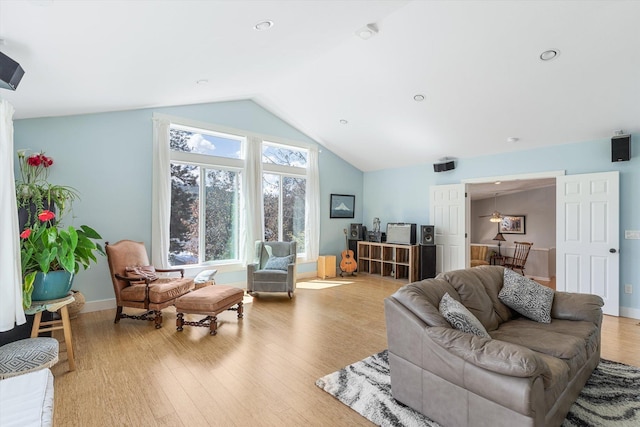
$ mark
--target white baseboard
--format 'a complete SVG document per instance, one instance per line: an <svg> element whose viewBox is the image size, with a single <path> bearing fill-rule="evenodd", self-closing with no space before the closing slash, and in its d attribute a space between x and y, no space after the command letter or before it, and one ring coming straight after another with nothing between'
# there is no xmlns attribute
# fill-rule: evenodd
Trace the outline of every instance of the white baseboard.
<svg viewBox="0 0 640 427"><path fill-rule="evenodd" d="M626 307L620 307L620 316L630 318L636 319L640 319L640 310L638 309Z"/></svg>
<svg viewBox="0 0 640 427"><path fill-rule="evenodd" d="M111 309L116 309L116 301L114 297L110 299L98 300L94 301L90 301L86 302L83 308L79 313L84 313L104 310Z"/></svg>

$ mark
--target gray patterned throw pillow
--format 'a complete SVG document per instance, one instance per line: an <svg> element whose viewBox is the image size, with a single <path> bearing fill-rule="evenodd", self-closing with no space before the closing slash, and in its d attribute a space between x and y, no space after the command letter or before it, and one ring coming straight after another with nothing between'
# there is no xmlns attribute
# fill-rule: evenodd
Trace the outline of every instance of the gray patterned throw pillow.
<svg viewBox="0 0 640 427"><path fill-rule="evenodd" d="M509 269L504 269L503 287L499 293L498 297L503 303L517 312L530 319L542 323L551 323L551 315L550 317L554 294L553 290L523 276Z"/></svg>
<svg viewBox="0 0 640 427"><path fill-rule="evenodd" d="M439 303L439 311L451 325L454 328L464 332L473 334L483 338L491 338L482 324L465 306L453 298L446 292Z"/></svg>
<svg viewBox="0 0 640 427"><path fill-rule="evenodd" d="M282 270L286 271L288 267L288 264L293 263L294 255L288 255L290 256L281 257L271 256L267 261L265 265L264 269L269 270Z"/></svg>

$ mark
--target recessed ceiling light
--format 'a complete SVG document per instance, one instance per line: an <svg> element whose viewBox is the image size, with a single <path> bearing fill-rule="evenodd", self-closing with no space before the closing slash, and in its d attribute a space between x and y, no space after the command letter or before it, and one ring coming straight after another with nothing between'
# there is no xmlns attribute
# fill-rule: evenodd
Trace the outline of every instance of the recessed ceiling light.
<svg viewBox="0 0 640 427"><path fill-rule="evenodd" d="M511 143L515 143L519 141L519 138L517 137L508 137L507 140L507 142Z"/></svg>
<svg viewBox="0 0 640 427"><path fill-rule="evenodd" d="M368 24L364 27L356 31L356 35L362 39L367 40L375 36L378 32L379 31L377 25L374 23L370 23L372 24Z"/></svg>
<svg viewBox="0 0 640 427"><path fill-rule="evenodd" d="M417 102L421 102L425 100L425 96L421 94L417 94L412 98Z"/></svg>
<svg viewBox="0 0 640 427"><path fill-rule="evenodd" d="M339 123L340 121L340 125L341 124L345 125L348 124L348 121L344 119L340 119Z"/></svg>
<svg viewBox="0 0 640 427"><path fill-rule="evenodd" d="M557 57L560 53L560 51L556 49L550 49L545 51L540 54L540 59L544 61L548 61L553 59Z"/></svg>
<svg viewBox="0 0 640 427"><path fill-rule="evenodd" d="M253 28L256 30L261 31L269 29L274 25L273 21L267 20L263 20L265 21L261 21L256 24L255 24Z"/></svg>
<svg viewBox="0 0 640 427"><path fill-rule="evenodd" d="M196 83L199 85L205 85L209 83L208 79L201 79L196 81Z"/></svg>

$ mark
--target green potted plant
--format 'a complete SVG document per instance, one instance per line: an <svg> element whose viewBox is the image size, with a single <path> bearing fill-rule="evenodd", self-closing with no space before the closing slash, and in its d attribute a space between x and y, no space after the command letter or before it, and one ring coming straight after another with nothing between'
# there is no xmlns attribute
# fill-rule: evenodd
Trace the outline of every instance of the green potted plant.
<svg viewBox="0 0 640 427"><path fill-rule="evenodd" d="M21 263L23 278L23 303L25 307L29 307L32 300L47 300L61 298L67 295L71 287L75 273L79 272L81 267L86 270L92 262L97 262L97 254L104 255L104 251L101 245L94 240L102 238L93 228L83 225L78 228L71 226L64 228L57 223L53 226L52 222L55 218L55 214L47 209L38 214L38 221L21 233Z"/></svg>
<svg viewBox="0 0 640 427"><path fill-rule="evenodd" d="M97 240L103 238L92 228L84 224L78 228L72 226L64 227L62 217L70 208L73 202L79 198L77 191L70 187L50 184L45 180L48 176L48 168L53 164L53 160L42 153L29 155L23 150L18 152L21 177L16 183L16 192L18 208L28 209L28 215L21 226L20 238L21 256L21 265L23 280L23 304L27 309L33 300L48 300L61 298L67 295L71 287L74 276L82 268L87 270L92 262L97 262L97 255L104 255L104 250ZM54 213L53 207L58 208L58 214Z"/></svg>

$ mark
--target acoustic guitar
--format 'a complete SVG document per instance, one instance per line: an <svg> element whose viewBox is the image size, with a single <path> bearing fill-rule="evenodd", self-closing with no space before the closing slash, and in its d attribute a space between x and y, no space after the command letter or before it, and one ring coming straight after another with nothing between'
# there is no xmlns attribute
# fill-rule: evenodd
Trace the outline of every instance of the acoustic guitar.
<svg viewBox="0 0 640 427"><path fill-rule="evenodd" d="M341 278L344 272L349 273L353 274L353 273L357 268L357 264L354 258L354 252L348 248L348 244L347 233L347 229L344 229L346 248L341 254L341 260L340 264L341 274Z"/></svg>

